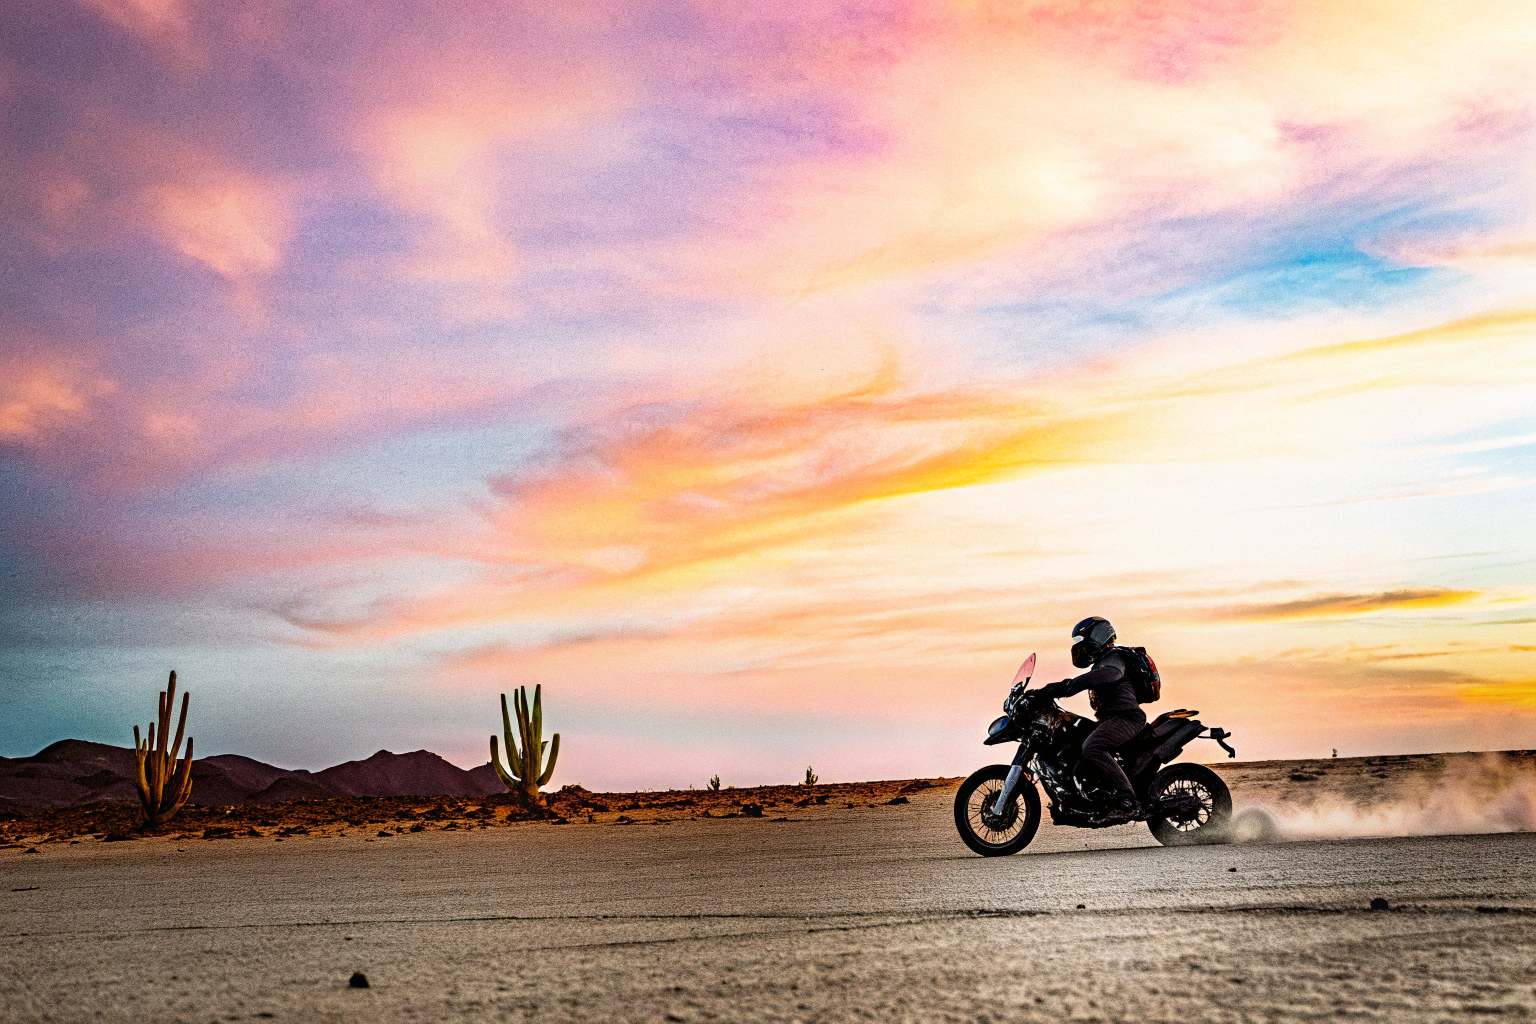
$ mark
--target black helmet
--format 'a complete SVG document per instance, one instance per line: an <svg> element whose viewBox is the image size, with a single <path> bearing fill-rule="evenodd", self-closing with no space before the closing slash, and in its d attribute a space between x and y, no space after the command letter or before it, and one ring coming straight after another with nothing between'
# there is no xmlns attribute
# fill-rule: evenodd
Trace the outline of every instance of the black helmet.
<svg viewBox="0 0 1536 1024"><path fill-rule="evenodd" d="M1080 668L1087 668L1098 661L1116 638L1116 632L1110 622L1102 617L1091 616L1079 622L1072 631L1071 659L1074 666Z"/></svg>

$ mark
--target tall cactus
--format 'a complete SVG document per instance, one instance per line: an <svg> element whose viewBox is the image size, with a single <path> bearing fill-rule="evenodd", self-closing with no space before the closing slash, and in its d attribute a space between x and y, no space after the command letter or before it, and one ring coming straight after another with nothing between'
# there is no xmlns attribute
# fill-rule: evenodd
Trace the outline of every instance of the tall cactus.
<svg viewBox="0 0 1536 1024"><path fill-rule="evenodd" d="M541 685L536 685L531 711L525 686L513 693L521 747L515 742L505 694L501 694L501 709L509 770L502 767L496 735L490 737L491 760L498 776L508 789L520 793L529 802L538 806L547 806L539 789L551 778L559 750L559 733L553 734L552 743L542 739ZM548 760L541 772L540 766L547 748Z"/></svg>
<svg viewBox="0 0 1536 1024"><path fill-rule="evenodd" d="M135 780L141 803L146 826L158 826L171 819L188 801L192 784L193 740L188 736L185 758L177 771L176 762L185 730L188 708L189 694L183 694L182 705L174 743L169 745L170 723L176 692L176 674L174 670L169 675L168 689L159 693L158 738L154 722L148 728L147 742L141 742L138 725L133 727L137 771Z"/></svg>

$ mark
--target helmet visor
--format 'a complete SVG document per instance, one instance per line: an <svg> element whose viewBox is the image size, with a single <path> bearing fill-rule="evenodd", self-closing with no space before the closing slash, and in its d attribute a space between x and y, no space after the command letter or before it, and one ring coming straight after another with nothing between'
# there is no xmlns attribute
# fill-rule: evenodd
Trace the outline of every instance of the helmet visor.
<svg viewBox="0 0 1536 1024"><path fill-rule="evenodd" d="M1078 668L1087 668L1092 662L1091 644L1085 636L1079 635L1072 638L1071 659L1073 665Z"/></svg>

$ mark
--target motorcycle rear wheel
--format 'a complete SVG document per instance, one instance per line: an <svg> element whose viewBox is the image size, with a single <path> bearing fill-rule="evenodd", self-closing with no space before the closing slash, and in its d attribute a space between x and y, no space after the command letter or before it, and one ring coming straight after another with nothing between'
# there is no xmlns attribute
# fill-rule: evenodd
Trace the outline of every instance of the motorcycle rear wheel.
<svg viewBox="0 0 1536 1024"><path fill-rule="evenodd" d="M954 807L955 823L962 839L971 850L983 856L1007 856L1025 848L1036 834L1041 820L1041 801L1034 783L1027 777L1021 778L1013 798L1001 817L994 817L990 810L1012 767L1008 765L989 765L974 772L962 783L956 795Z"/></svg>
<svg viewBox="0 0 1536 1024"><path fill-rule="evenodd" d="M1150 788L1149 798L1155 801L1167 796L1190 796L1200 800L1200 810L1195 817L1176 821L1167 817L1156 816L1148 818L1148 825L1154 837L1165 847L1229 842L1232 813L1232 801L1229 789L1216 773L1202 764L1179 763L1164 767L1155 777Z"/></svg>

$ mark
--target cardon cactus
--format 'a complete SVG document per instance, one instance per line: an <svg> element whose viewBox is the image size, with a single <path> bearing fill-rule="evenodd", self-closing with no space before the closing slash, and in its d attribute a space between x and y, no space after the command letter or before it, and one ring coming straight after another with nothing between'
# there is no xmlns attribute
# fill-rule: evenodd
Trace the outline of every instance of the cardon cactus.
<svg viewBox="0 0 1536 1024"><path fill-rule="evenodd" d="M540 789L551 777L559 751L559 733L554 734L551 741L542 741L541 685L537 685L530 710L525 686L513 693L521 745L515 742L505 694L501 694L501 708L509 769L502 767L496 735L490 737L491 760L498 776L508 789L519 793L529 802L539 806L546 806ZM546 748L548 752L547 764L540 768Z"/></svg>
<svg viewBox="0 0 1536 1024"><path fill-rule="evenodd" d="M141 742L138 725L133 727L137 771L135 780L141 803L146 826L158 826L171 819L188 801L192 784L193 740L188 736L185 758L177 771L176 761L185 730L189 695L184 693L174 744L170 744L170 723L176 691L176 672L171 670L167 690L159 693L158 736L154 722L148 728L147 742Z"/></svg>

